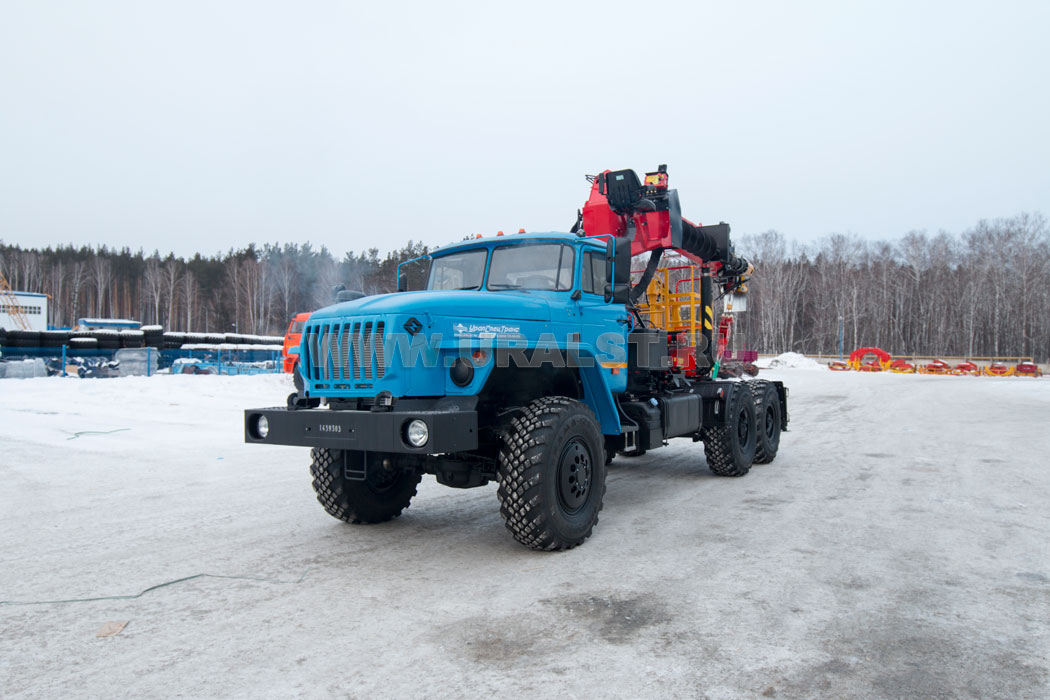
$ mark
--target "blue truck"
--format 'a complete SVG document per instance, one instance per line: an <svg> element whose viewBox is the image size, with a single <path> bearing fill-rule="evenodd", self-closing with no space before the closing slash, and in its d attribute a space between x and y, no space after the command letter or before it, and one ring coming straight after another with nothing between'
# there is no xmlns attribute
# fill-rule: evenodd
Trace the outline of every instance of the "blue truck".
<svg viewBox="0 0 1050 700"><path fill-rule="evenodd" d="M470 488L498 482L497 496L506 526L517 541L536 550L561 550L579 545L591 535L603 503L607 465L616 455L635 456L664 446L675 437L702 443L709 468L721 476L743 476L755 462L772 462L787 424L787 390L778 382L718 379L710 317L715 292L741 291L752 268L733 253L727 225L698 226L681 217L676 191L667 189L665 166L640 181L633 171L606 171L592 179L592 195L569 232L529 233L471 239L437 249L420 261L428 267L424 289L412 290L399 269L398 292L343 301L310 314L301 338L295 390L284 407L245 410L244 434L247 443L311 446L313 486L320 503L331 516L350 523L377 523L396 517L409 505L424 474L449 487ZM691 257L705 270L701 314L708 315L698 337L687 339L645 321L637 305L658 265L661 253L669 249ZM631 256L649 251L649 264L632 283ZM691 372L682 371L682 351L694 353Z"/></svg>

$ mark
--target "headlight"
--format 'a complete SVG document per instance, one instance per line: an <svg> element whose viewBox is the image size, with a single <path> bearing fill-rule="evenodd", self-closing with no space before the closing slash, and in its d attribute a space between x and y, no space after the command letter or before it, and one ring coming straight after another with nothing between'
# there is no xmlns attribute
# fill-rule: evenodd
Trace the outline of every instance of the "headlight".
<svg viewBox="0 0 1050 700"><path fill-rule="evenodd" d="M264 416L259 416L256 421L255 428L256 435L261 439L265 439L267 437L269 430L268 419Z"/></svg>
<svg viewBox="0 0 1050 700"><path fill-rule="evenodd" d="M415 447L422 447L427 443L429 436L428 426L423 420L415 419L408 424L406 431L406 438L409 444Z"/></svg>

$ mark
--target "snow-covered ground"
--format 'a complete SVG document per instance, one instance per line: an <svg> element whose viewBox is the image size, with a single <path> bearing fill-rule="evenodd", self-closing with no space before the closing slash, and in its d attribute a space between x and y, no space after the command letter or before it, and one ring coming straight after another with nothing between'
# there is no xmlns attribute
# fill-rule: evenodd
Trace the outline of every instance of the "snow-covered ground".
<svg viewBox="0 0 1050 700"><path fill-rule="evenodd" d="M0 697L6 698L474 698L1045 698L1050 696L1050 380L856 374L787 369L763 373L791 386L791 425L776 461L740 479L715 478L706 469L700 446L686 441L612 465L602 520L586 545L565 553L537 553L518 546L501 525L493 486L467 491L443 488L427 477L412 508L390 524L351 527L326 516L312 496L305 449L242 445L241 409L282 403L291 386L285 377L166 376L101 380L0 380L0 602ZM112 621L129 621L116 636L96 638L97 630Z"/></svg>

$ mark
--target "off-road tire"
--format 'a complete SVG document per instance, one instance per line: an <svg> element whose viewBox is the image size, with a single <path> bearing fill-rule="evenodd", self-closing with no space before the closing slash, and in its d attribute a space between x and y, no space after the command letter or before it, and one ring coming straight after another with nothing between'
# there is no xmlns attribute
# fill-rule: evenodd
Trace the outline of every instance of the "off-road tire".
<svg viewBox="0 0 1050 700"><path fill-rule="evenodd" d="M292 372L293 384L297 393L302 397L305 393L305 389L304 380L299 370L298 361L296 361L293 367Z"/></svg>
<svg viewBox="0 0 1050 700"><path fill-rule="evenodd" d="M726 404L726 425L702 428L701 436L708 465L712 472L720 476L737 477L746 475L755 459L756 439L755 400L747 382L736 382L732 384Z"/></svg>
<svg viewBox="0 0 1050 700"><path fill-rule="evenodd" d="M756 448L754 464L767 464L773 462L778 452L782 424L781 405L776 387L770 382L763 380L750 382L755 401L756 419Z"/></svg>
<svg viewBox="0 0 1050 700"><path fill-rule="evenodd" d="M312 485L319 502L330 515L342 521L355 524L384 522L399 516L416 494L416 488L422 479L421 475L402 470L391 476L370 468L366 480L352 480L345 477L343 451L324 448L313 448L311 452L312 461L310 469L313 477Z"/></svg>
<svg viewBox="0 0 1050 700"><path fill-rule="evenodd" d="M584 403L564 397L545 397L532 402L510 421L500 453L498 470L500 511L507 528L518 542L537 550L562 550L577 546L588 538L597 523L605 492L606 465L603 436L595 416Z"/></svg>

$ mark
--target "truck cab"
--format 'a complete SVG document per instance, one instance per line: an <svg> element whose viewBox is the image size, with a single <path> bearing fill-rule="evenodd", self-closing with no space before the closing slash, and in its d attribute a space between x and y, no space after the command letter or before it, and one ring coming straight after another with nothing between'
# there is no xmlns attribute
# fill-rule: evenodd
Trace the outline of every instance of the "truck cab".
<svg viewBox="0 0 1050 700"><path fill-rule="evenodd" d="M426 401L439 397L465 405L476 401L484 411L549 394L553 390L585 401L610 435L621 432L612 397L626 388L626 339L633 320L624 305L606 295L608 251L604 241L555 232L479 239L442 248L431 255L425 289L368 297L328 307L312 314L305 325L300 345L300 370L307 399L322 399L329 407L370 410L379 403L394 407L406 400ZM419 450L414 445L401 445L407 450ZM489 414L480 419L483 429Z"/></svg>
<svg viewBox="0 0 1050 700"><path fill-rule="evenodd" d="M282 352L282 370L286 373L292 373L296 371L298 360L299 347L303 330L306 322L310 316L309 312L303 312L295 315L290 321L284 337Z"/></svg>

